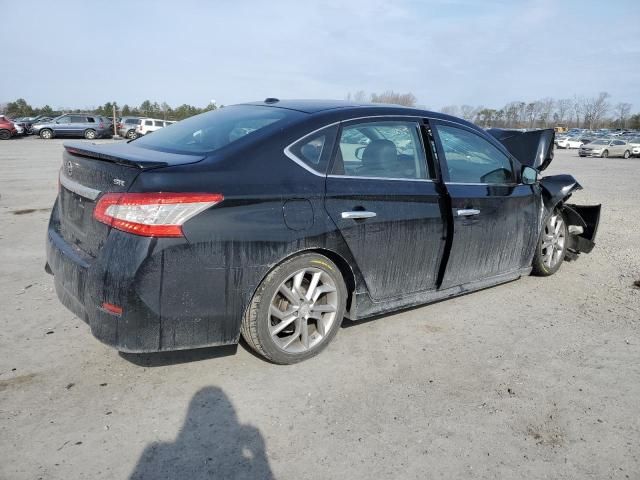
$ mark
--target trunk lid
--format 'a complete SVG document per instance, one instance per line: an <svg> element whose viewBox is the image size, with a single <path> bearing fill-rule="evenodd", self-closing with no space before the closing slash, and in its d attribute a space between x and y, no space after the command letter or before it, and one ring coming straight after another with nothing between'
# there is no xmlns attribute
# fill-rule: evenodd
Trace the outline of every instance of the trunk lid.
<svg viewBox="0 0 640 480"><path fill-rule="evenodd" d="M127 192L139 174L147 169L192 163L202 160L203 156L172 154L134 147L125 143L96 145L70 142L65 144L62 166L59 173L60 186L57 205L58 218L54 224L59 233L66 242L92 257L96 257L108 236L110 227L95 220L92 215L97 202L102 194L110 192Z"/></svg>

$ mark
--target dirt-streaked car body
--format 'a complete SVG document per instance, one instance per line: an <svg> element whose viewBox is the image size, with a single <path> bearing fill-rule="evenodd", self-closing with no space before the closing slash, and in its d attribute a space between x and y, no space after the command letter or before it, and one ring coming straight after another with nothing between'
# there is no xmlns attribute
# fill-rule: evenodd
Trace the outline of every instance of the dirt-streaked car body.
<svg viewBox="0 0 640 480"><path fill-rule="evenodd" d="M330 101L267 101L231 106L184 120L150 135L125 143L93 145L78 142L65 144L58 197L49 221L46 270L53 274L56 291L63 304L89 324L96 338L124 352L146 352L238 343L241 334L254 350L275 363L293 363L317 354L335 336L344 316L355 320L447 298L516 279L533 271L543 276L556 272L563 261L593 249L601 206L576 206L566 202L580 184L570 175L539 176L553 158L553 129L524 132L485 130L452 116L411 108Z"/></svg>

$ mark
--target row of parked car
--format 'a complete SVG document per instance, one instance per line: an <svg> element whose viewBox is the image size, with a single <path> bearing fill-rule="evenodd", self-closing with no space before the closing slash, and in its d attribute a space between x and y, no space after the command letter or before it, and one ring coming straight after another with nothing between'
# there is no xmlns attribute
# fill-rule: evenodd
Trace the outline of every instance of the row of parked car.
<svg viewBox="0 0 640 480"><path fill-rule="evenodd" d="M610 157L619 157L628 158L632 156L640 157L640 132L634 131L590 131L578 129L573 129L565 134L557 135L555 141L557 148L572 149L578 149L578 155L582 157L588 156L605 158Z"/></svg>
<svg viewBox="0 0 640 480"><path fill-rule="evenodd" d="M0 140L6 140L19 135L38 135L44 139L50 139L56 137L83 137L90 140L98 138L109 138L113 136L114 130L112 118L94 114L74 113L72 114L64 114L54 118L42 116L11 119L0 114ZM121 117L117 122L115 130L120 136L132 139L142 136L176 122L158 119L142 117Z"/></svg>

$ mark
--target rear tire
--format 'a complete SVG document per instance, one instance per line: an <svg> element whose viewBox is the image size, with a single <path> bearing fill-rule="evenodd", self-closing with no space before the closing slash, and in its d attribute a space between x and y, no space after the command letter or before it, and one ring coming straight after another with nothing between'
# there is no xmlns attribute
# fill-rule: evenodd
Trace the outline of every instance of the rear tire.
<svg viewBox="0 0 640 480"><path fill-rule="evenodd" d="M9 140L11 137L11 133L9 130L3 129L1 130L0 131L0 140Z"/></svg>
<svg viewBox="0 0 640 480"><path fill-rule="evenodd" d="M342 322L346 306L347 290L342 274L336 265L325 256L313 252L293 257L285 261L270 272L258 287L244 316L241 328L242 336L250 347L257 353L273 363L282 364L293 364L310 358L321 352L336 335Z"/></svg>
<svg viewBox="0 0 640 480"><path fill-rule="evenodd" d="M532 274L539 276L549 276L557 272L562 264L566 253L566 249L568 234L568 229L566 221L562 213L559 209L554 209L546 218L537 244L532 265Z"/></svg>
<svg viewBox="0 0 640 480"><path fill-rule="evenodd" d="M623 155L624 160L625 159L628 159L630 156L630 151L626 150Z"/></svg>
<svg viewBox="0 0 640 480"><path fill-rule="evenodd" d="M40 131L39 136L43 139L47 140L53 138L53 134L52 130L48 129L44 129Z"/></svg>
<svg viewBox="0 0 640 480"><path fill-rule="evenodd" d="M84 132L84 138L90 140L92 140L96 138L96 131L91 129L89 129Z"/></svg>
<svg viewBox="0 0 640 480"><path fill-rule="evenodd" d="M138 136L135 130L129 130L126 135L126 139L127 138L132 140L138 138Z"/></svg>

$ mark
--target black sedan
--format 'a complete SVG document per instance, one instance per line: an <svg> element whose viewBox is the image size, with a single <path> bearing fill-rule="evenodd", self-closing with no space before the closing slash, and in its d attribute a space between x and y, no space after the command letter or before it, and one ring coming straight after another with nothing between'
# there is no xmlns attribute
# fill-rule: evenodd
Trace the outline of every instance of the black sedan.
<svg viewBox="0 0 640 480"><path fill-rule="evenodd" d="M593 249L601 206L576 206L565 202L580 185L571 175L538 176L553 158L554 130L525 131L483 130L463 120L438 113L389 105L364 105L327 101L267 101L227 107L190 118L137 140L111 144L65 143L59 190L48 229L46 270L53 274L57 294L63 304L90 325L92 333L103 342L125 352L152 352L238 343L240 334L257 353L276 363L293 363L316 355L332 340L345 317L353 321L455 296L516 279L531 272L544 276L554 274L564 262Z"/></svg>

